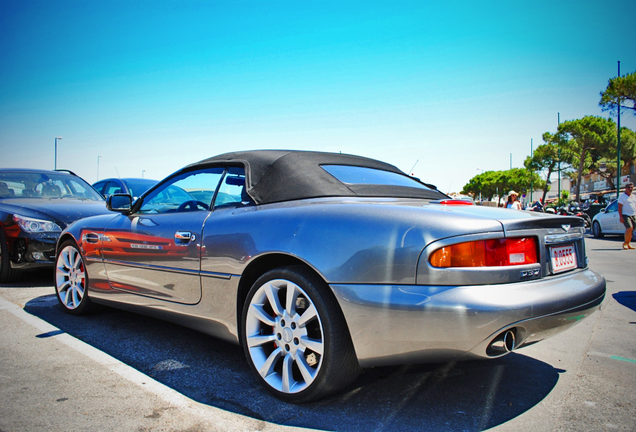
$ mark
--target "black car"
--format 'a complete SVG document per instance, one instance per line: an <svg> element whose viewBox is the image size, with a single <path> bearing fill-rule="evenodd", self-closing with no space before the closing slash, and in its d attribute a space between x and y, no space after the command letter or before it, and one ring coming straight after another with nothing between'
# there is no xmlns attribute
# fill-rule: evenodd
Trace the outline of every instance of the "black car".
<svg viewBox="0 0 636 432"><path fill-rule="evenodd" d="M75 221L88 216L109 213L106 208L104 199L83 179L70 172L5 168L0 170L0 284L16 280L20 274L20 270L41 267L53 268L55 260L55 245L62 230Z"/></svg>
<svg viewBox="0 0 636 432"><path fill-rule="evenodd" d="M107 178L99 181L93 184L93 187L106 198L111 195L116 194L129 194L135 199L142 195L144 192L157 183L156 180L141 178Z"/></svg>

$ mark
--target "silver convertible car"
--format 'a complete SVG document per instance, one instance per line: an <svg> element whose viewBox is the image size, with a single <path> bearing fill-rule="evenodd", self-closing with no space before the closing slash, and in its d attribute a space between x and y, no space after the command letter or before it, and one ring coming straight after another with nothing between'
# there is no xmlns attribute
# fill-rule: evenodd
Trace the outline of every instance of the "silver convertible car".
<svg viewBox="0 0 636 432"><path fill-rule="evenodd" d="M58 300L67 312L81 315L97 303L160 317L241 345L257 379L278 397L291 402L307 402L346 388L364 367L410 363L496 358L567 329L599 308L605 296L605 279L587 267L583 219L477 206L465 201L457 201L386 163L357 156L329 153L274 150L227 153L187 166L155 185L134 202L129 195L110 195L106 206L118 213L86 218L71 225L61 234L57 247L55 283Z"/></svg>

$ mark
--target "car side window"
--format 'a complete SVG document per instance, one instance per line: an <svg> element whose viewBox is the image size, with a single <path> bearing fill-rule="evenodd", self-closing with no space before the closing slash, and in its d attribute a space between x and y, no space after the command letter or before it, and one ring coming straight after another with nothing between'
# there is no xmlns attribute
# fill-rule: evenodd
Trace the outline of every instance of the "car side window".
<svg viewBox="0 0 636 432"><path fill-rule="evenodd" d="M208 211L215 191L224 173L224 168L210 168L183 173L170 179L146 196L139 210L139 213L165 213L195 211Z"/></svg>
<svg viewBox="0 0 636 432"><path fill-rule="evenodd" d="M612 213L617 211L618 204L617 201L616 201L607 207L606 213Z"/></svg>
<svg viewBox="0 0 636 432"><path fill-rule="evenodd" d="M125 193L125 191L123 190L121 185L115 182L111 181L110 181L106 187L104 189L103 195L108 196L117 193Z"/></svg>
<svg viewBox="0 0 636 432"><path fill-rule="evenodd" d="M99 193L103 194L103 190L106 182L98 182L93 185L94 189L96 189Z"/></svg>
<svg viewBox="0 0 636 432"><path fill-rule="evenodd" d="M214 204L214 208L226 207L242 205L248 205L253 203L251 199L245 190L245 175L244 168L234 167L230 167L227 172L219 188Z"/></svg>

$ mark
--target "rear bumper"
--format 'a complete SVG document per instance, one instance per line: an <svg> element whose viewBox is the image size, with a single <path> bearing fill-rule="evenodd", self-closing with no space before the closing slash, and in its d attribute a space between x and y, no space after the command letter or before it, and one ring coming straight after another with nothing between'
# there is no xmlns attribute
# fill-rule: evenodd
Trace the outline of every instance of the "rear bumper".
<svg viewBox="0 0 636 432"><path fill-rule="evenodd" d="M606 283L602 276L589 269L581 269L557 276L530 281L496 285L462 286L390 285L367 285L335 284L331 285L346 318L359 362L362 367L393 364L445 361L475 358L492 358L504 355L487 349L493 339L507 329L513 329L516 335L516 346L520 347L544 339L570 327L600 308L605 295Z"/></svg>

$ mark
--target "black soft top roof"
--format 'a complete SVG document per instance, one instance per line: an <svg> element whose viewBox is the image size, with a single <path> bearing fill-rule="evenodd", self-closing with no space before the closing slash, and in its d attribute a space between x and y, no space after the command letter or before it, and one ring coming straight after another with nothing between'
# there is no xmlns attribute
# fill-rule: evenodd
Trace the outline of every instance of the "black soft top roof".
<svg viewBox="0 0 636 432"><path fill-rule="evenodd" d="M430 189L399 186L348 184L342 183L323 169L320 165L340 165L364 167L392 172L409 177L395 166L376 160L353 155L335 153L285 150L259 150L225 153L190 165L184 169L215 165L239 165L244 167L246 172L246 186L247 192L257 204L262 204L309 198L340 196L390 197L409 198L441 199L448 197L427 184Z"/></svg>

